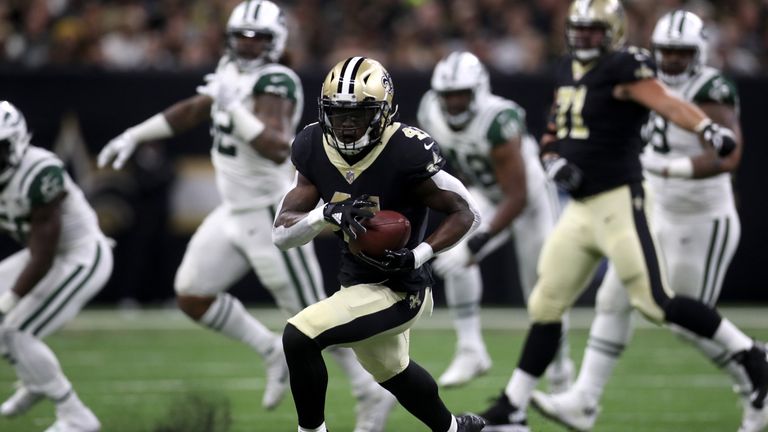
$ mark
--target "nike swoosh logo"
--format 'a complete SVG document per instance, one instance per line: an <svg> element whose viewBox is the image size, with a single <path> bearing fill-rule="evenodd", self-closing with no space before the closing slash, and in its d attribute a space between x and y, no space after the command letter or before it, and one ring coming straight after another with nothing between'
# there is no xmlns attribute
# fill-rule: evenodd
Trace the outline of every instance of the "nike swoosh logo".
<svg viewBox="0 0 768 432"><path fill-rule="evenodd" d="M434 142L430 143L429 145L425 144L424 145L425 150L430 150L433 146L436 143Z"/></svg>

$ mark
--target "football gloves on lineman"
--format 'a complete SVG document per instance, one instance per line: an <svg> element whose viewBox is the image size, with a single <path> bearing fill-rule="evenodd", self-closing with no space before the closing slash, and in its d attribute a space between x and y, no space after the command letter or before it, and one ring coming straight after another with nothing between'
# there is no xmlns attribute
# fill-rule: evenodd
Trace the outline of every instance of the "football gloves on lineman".
<svg viewBox="0 0 768 432"><path fill-rule="evenodd" d="M467 248L469 249L473 256L476 256L481 249L485 246L492 237L492 235L486 231L481 231L476 233L471 237L467 241Z"/></svg>
<svg viewBox="0 0 768 432"><path fill-rule="evenodd" d="M331 202L324 205L323 212L323 217L327 222L340 228L349 238L356 239L358 234L367 231L360 222L373 216L372 208L377 204L368 199L368 195L362 195L356 198L351 197L339 202Z"/></svg>
<svg viewBox="0 0 768 432"><path fill-rule="evenodd" d="M229 64L218 72L205 75L205 84L198 86L196 90L198 94L209 96L214 102L217 107L222 110L227 111L235 104L241 102L245 95L237 85L239 73L233 64Z"/></svg>
<svg viewBox="0 0 768 432"><path fill-rule="evenodd" d="M572 192L578 189L581 185L583 178L583 173L580 168L570 162L566 159L559 156L554 156L548 155L543 158L542 161L547 177L555 183L560 188L568 192Z"/></svg>
<svg viewBox="0 0 768 432"><path fill-rule="evenodd" d="M696 127L696 131L704 142L710 145L715 149L719 156L723 157L727 156L735 150L736 146L736 137L733 131L708 119L703 121Z"/></svg>
<svg viewBox="0 0 768 432"><path fill-rule="evenodd" d="M129 128L121 134L109 141L105 147L100 152L97 159L97 163L100 168L104 167L112 161L113 168L118 170L122 168L137 148L139 142L135 137Z"/></svg>
<svg viewBox="0 0 768 432"><path fill-rule="evenodd" d="M396 251L390 250L386 250L383 257L379 258L373 258L361 252L356 256L364 262L376 268L381 271L393 273L409 271L415 269L415 257L413 251L407 248L403 248Z"/></svg>

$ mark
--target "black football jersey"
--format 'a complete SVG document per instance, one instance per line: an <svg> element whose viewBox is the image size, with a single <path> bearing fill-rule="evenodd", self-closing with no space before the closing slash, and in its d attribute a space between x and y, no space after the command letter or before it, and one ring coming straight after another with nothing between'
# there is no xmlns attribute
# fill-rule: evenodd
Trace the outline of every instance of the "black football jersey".
<svg viewBox="0 0 768 432"><path fill-rule="evenodd" d="M411 235L406 247L413 248L423 241L427 225L428 207L415 201L410 193L414 186L429 178L439 171L445 163L438 146L428 134L417 128L396 122L386 128L379 143L364 158L352 165L348 164L335 149L326 142L319 124L315 123L308 126L297 135L292 146L292 161L297 170L316 186L325 202L333 202L366 194L382 209L398 211L408 218L411 224ZM342 242L341 266L338 280L343 286L388 281L387 286L398 291L416 291L433 284L430 265L426 264L410 272L393 274L381 272L356 258L349 250L342 231L335 232Z"/></svg>
<svg viewBox="0 0 768 432"><path fill-rule="evenodd" d="M613 92L617 85L655 77L656 67L648 51L633 47L629 47L603 55L590 65L584 66L568 54L559 63L556 70L555 119L558 140L552 143L554 151L580 168L584 174L582 185L571 194L576 199L596 194L626 184L642 181L642 170L639 158L642 146L641 128L648 118L649 111L646 107L629 100L614 99Z"/></svg>

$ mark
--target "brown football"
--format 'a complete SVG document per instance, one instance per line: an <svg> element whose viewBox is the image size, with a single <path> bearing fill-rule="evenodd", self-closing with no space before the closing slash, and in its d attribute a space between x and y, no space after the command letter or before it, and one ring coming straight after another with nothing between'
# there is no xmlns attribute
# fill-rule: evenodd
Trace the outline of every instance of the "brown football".
<svg viewBox="0 0 768 432"><path fill-rule="evenodd" d="M372 218L365 220L362 224L367 231L358 235L357 239L350 239L349 244L349 248L352 253L356 254L362 251L367 255L374 257L379 257L383 256L385 250L398 250L404 247L410 237L411 227L410 222L405 216L398 212L390 210L381 210L375 214Z"/></svg>

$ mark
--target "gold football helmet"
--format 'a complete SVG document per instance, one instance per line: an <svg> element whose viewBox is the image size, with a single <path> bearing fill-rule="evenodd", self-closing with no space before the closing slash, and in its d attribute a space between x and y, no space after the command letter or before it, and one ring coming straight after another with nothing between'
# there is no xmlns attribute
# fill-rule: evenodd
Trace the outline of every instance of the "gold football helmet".
<svg viewBox="0 0 768 432"><path fill-rule="evenodd" d="M583 62L592 61L608 51L617 49L624 44L626 24L624 10L619 0L574 0L569 9L567 23L566 38L569 49L576 59ZM590 30L598 30L603 34L599 40L594 37Z"/></svg>
<svg viewBox="0 0 768 432"><path fill-rule="evenodd" d="M341 153L348 156L357 154L364 149L379 142L384 129L392 123L396 108L393 104L394 89L391 77L385 68L376 60L358 56L346 59L336 64L325 78L319 100L319 122L329 143Z"/></svg>

